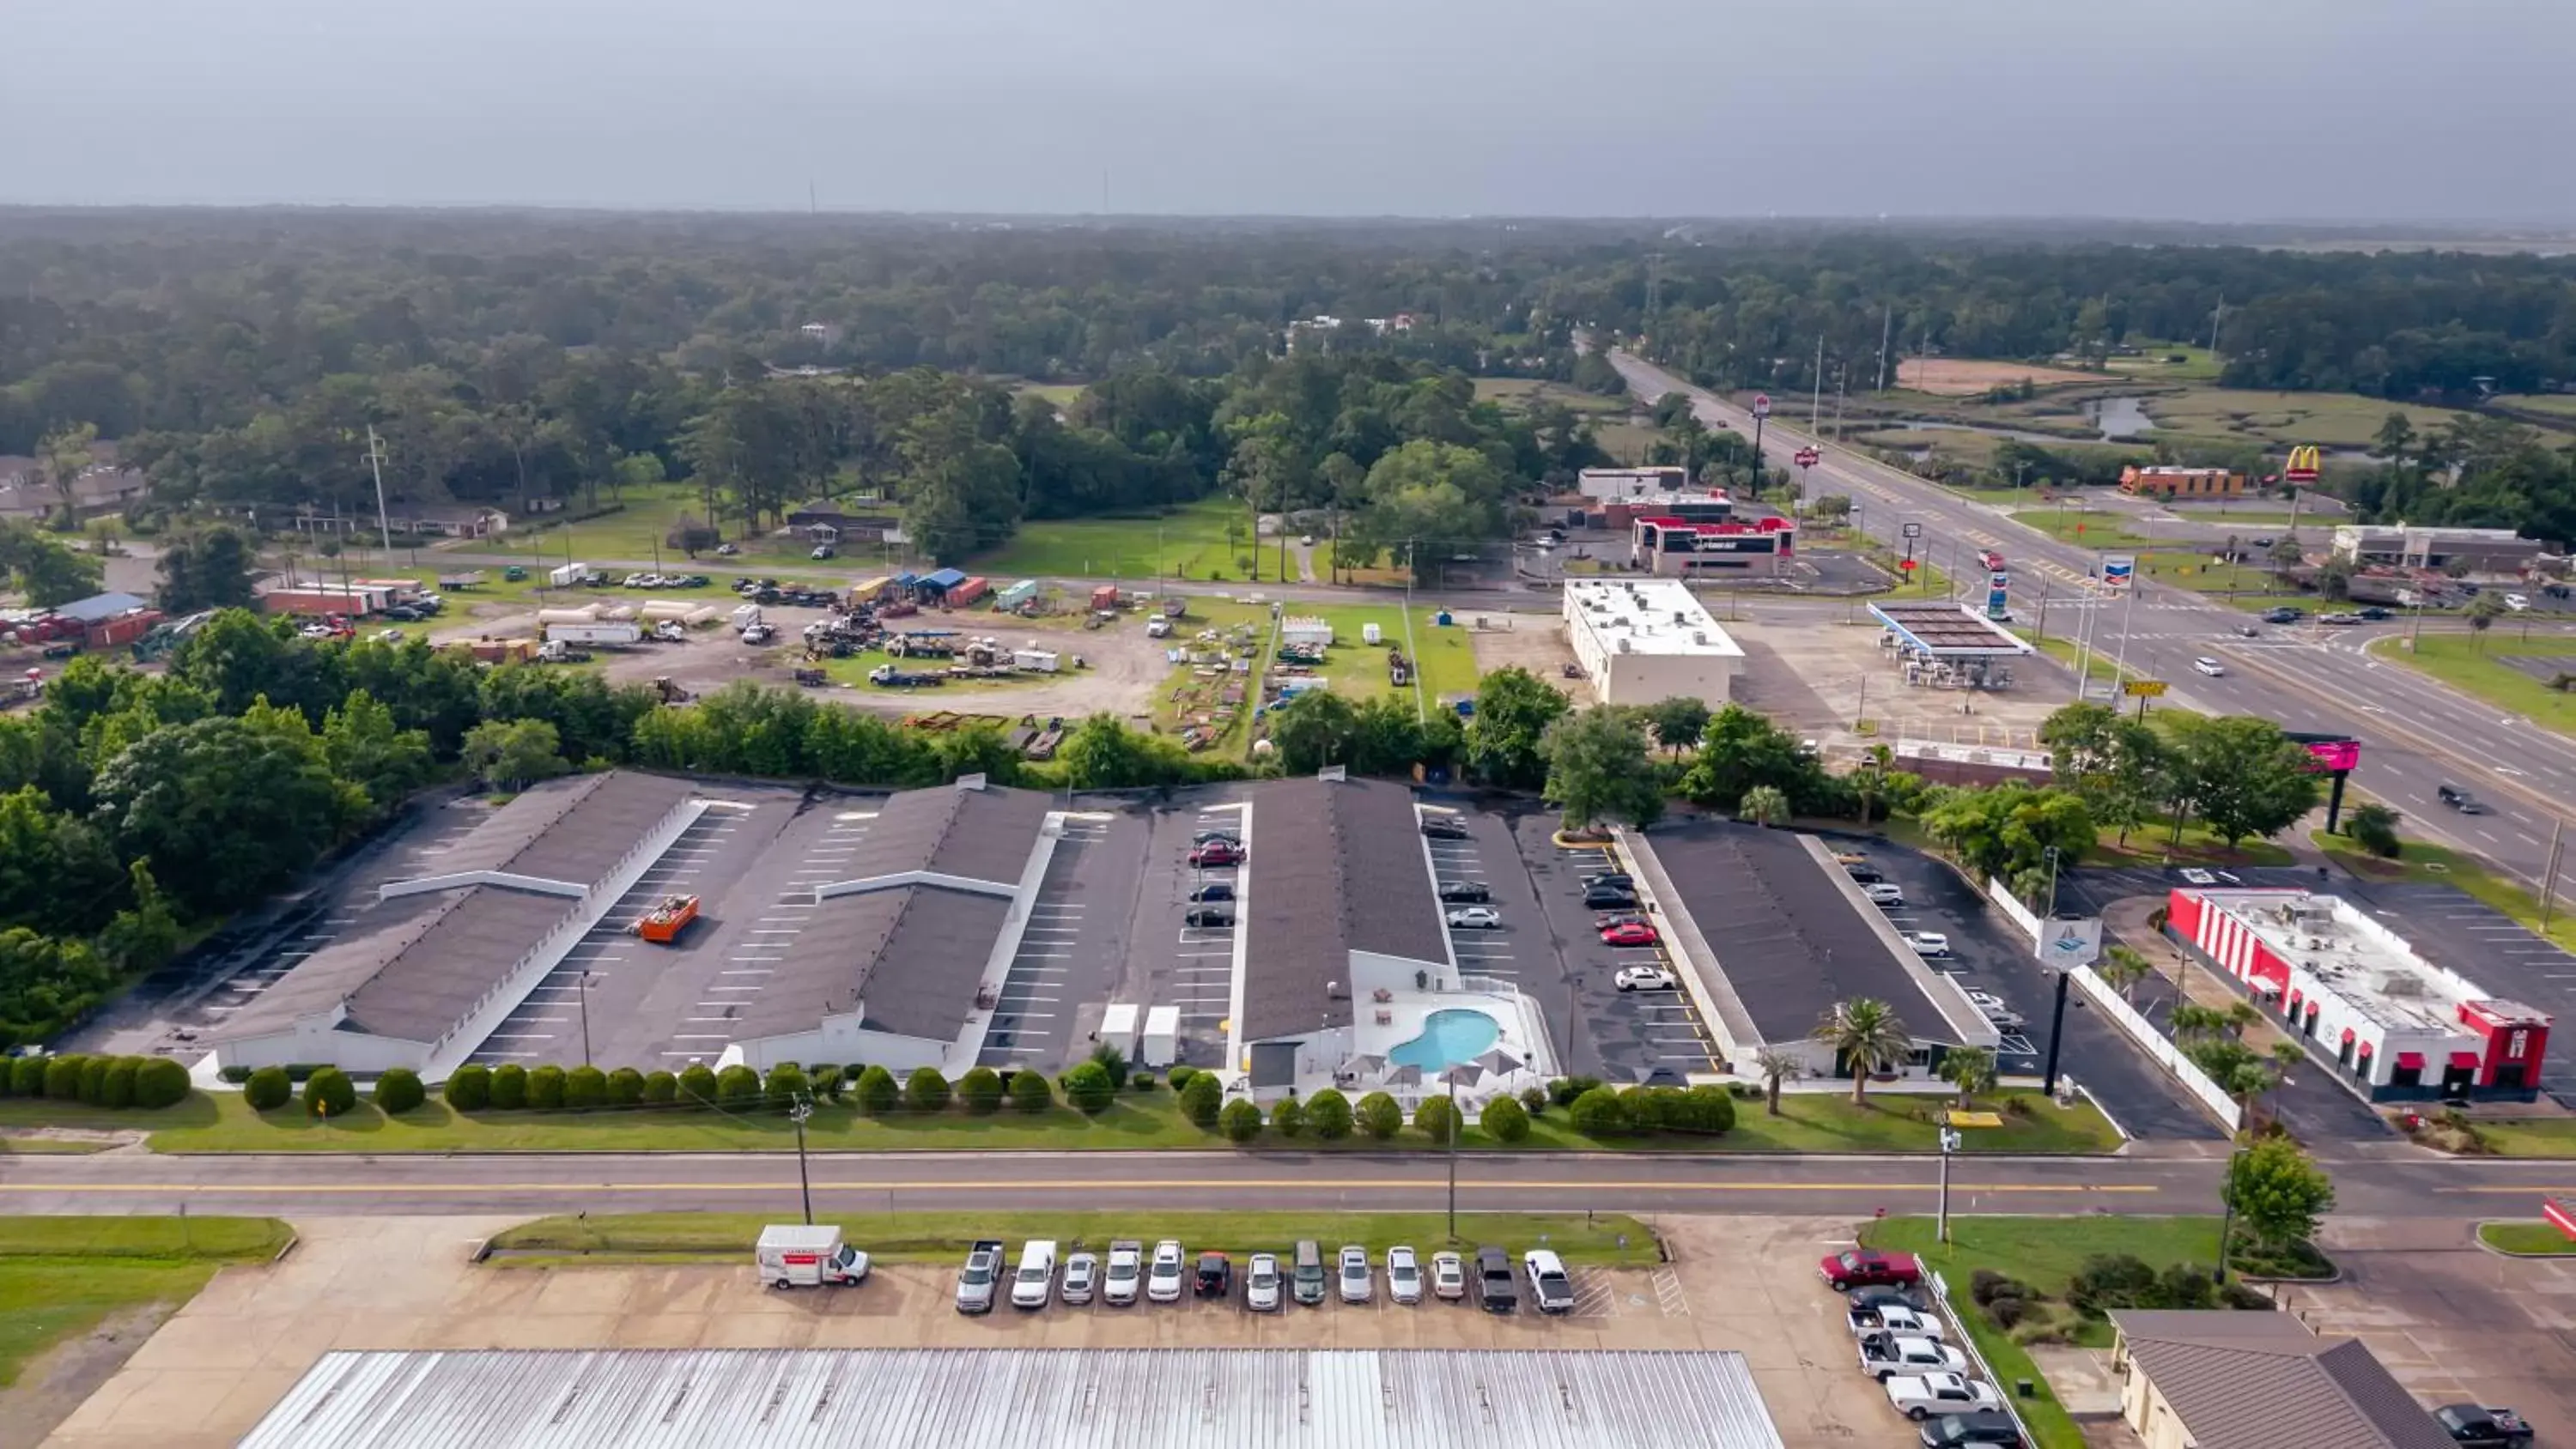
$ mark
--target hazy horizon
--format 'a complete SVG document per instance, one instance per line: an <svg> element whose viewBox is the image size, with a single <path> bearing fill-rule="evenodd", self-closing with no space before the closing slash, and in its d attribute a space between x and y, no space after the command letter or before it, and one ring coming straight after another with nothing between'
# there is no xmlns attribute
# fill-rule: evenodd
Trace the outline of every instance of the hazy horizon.
<svg viewBox="0 0 2576 1449"><path fill-rule="evenodd" d="M1816 0L1796 9L1640 0L1610 22L1534 0L1424 0L1396 9L1332 0L1237 15L1169 0L1103 0L1081 13L1019 0L960 0L939 9L810 0L446 0L434 9L377 11L319 0L252 0L224 9L174 0L88 0L12 13L5 28L22 63L0 94L0 129L41 142L0 149L0 202L33 205L335 205L758 212L824 211L1039 216L2164 220L2224 224L2518 227L2576 223L2576 199L2533 179L2556 173L2556 70L2576 49L2576 8L2476 0L2436 8L2404 0L2173 0L2096 14L2052 0Z"/></svg>

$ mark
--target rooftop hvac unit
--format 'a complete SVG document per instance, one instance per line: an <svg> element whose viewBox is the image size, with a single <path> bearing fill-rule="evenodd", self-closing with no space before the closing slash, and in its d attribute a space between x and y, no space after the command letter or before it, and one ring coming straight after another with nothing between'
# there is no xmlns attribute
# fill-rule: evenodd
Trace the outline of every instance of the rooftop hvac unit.
<svg viewBox="0 0 2576 1449"><path fill-rule="evenodd" d="M1705 646L1708 642L1705 632L1694 630L1692 636L1693 642L1697 645Z"/></svg>
<svg viewBox="0 0 2576 1449"><path fill-rule="evenodd" d="M1672 623L1678 626L1687 622L1687 612L1682 610L1673 610L1672 615Z"/></svg>
<svg viewBox="0 0 2576 1449"><path fill-rule="evenodd" d="M2421 997L2426 993L2423 979L2412 973L2392 973L2383 978L2380 988L2382 994L2391 997Z"/></svg>
<svg viewBox="0 0 2576 1449"><path fill-rule="evenodd" d="M1633 642L1630 638L1622 636L1617 642L1619 653L1633 652Z"/></svg>

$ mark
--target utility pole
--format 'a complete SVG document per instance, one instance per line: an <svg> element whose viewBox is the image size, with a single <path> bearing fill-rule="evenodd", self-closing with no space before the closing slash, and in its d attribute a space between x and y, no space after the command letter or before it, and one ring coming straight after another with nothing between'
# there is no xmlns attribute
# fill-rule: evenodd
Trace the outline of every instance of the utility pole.
<svg viewBox="0 0 2576 1449"><path fill-rule="evenodd" d="M1656 323L1659 317L1662 298L1661 253L1650 253L1645 256L1646 274L1644 309L1645 330L1650 339L1657 335Z"/></svg>
<svg viewBox="0 0 2576 1449"><path fill-rule="evenodd" d="M1936 1224L1936 1239L1944 1243L1949 1242L1949 1202L1950 1168L1952 1155L1963 1143L1958 1130L1946 1125L1946 1121L1939 1131L1940 1166L1938 1206Z"/></svg>
<svg viewBox="0 0 2576 1449"><path fill-rule="evenodd" d="M2220 333L2226 308L2223 293L2218 298L2212 317L2211 337L2209 347L2213 354L2217 352Z"/></svg>
<svg viewBox="0 0 2576 1449"><path fill-rule="evenodd" d="M1883 311L1882 340L1878 355L1879 368L1875 391L1882 393L1886 390L1889 359L1889 350L1892 339L1892 304L1888 304Z"/></svg>
<svg viewBox="0 0 2576 1449"><path fill-rule="evenodd" d="M1838 361L1836 383L1837 405L1833 437L1838 444L1841 440L1843 435L1843 426L1847 364Z"/></svg>
<svg viewBox="0 0 2576 1449"><path fill-rule="evenodd" d="M368 454L379 510L380 531L389 567L392 562L389 523L381 474L382 451L379 437L371 423L368 429Z"/></svg>
<svg viewBox="0 0 2576 1449"><path fill-rule="evenodd" d="M1824 335L1820 333L1817 344L1815 365L1811 383L1811 402L1810 439L1816 436L1820 421L1822 369L1825 341Z"/></svg>
<svg viewBox="0 0 2576 1449"><path fill-rule="evenodd" d="M796 1131L801 1198L805 1225L813 1225L813 1215L805 1129L813 1110L811 1098L800 1094L795 1100L789 1114Z"/></svg>
<svg viewBox="0 0 2576 1449"><path fill-rule="evenodd" d="M1448 1119L1447 1148L1448 1194L1447 1207L1449 1239L1454 1242L1458 1237L1455 1224L1456 1208L1456 1170L1457 1160L1458 1114L1455 1091L1456 1081L1453 1068L1448 1083Z"/></svg>
<svg viewBox="0 0 2576 1449"><path fill-rule="evenodd" d="M2565 820L2561 817L2553 821L2553 832L2541 889L2539 931L2546 938L2552 917L2555 888L2561 863Z"/></svg>
<svg viewBox="0 0 2576 1449"><path fill-rule="evenodd" d="M587 992L593 978L591 973L586 969L578 980L577 988L583 1061L584 1066L592 1066L592 1052L587 1020Z"/></svg>

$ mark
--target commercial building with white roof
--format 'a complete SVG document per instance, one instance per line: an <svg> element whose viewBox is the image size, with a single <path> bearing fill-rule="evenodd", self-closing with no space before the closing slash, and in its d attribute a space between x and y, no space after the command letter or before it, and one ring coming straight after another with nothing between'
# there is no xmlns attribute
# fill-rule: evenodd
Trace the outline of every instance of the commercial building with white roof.
<svg viewBox="0 0 2576 1449"><path fill-rule="evenodd" d="M2319 1059L2334 1063L2338 1082L2371 1101L2448 1098L2531 1100L2536 1096L2552 1018L2529 1007L2492 996L2462 975L2426 960L2386 926L2340 897L2295 890L2177 890L2170 894L2167 931L2176 941L2239 982Z"/></svg>
<svg viewBox="0 0 2576 1449"><path fill-rule="evenodd" d="M1675 580L1651 579L1568 579L1564 585L1562 609L1571 645L1600 703L1641 705L1676 696L1696 697L1716 706L1729 701L1733 679L1745 668L1745 654L1686 586Z"/></svg>

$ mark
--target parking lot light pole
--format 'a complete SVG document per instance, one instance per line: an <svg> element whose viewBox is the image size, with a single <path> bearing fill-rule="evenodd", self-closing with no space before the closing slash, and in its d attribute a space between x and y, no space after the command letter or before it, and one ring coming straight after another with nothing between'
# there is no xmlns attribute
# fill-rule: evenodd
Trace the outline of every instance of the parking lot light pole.
<svg viewBox="0 0 2576 1449"><path fill-rule="evenodd" d="M592 1066L592 1055L587 1020L587 991L592 979L592 973L586 969L578 980L577 995L582 1043L583 1066Z"/></svg>
<svg viewBox="0 0 2576 1449"><path fill-rule="evenodd" d="M1448 1110L1447 1153L1448 1190L1447 1209L1448 1233L1450 1241L1455 1242L1458 1238L1455 1222L1456 1214L1458 1115L1456 1100L1456 1081L1453 1074L1448 1083Z"/></svg>
<svg viewBox="0 0 2576 1449"><path fill-rule="evenodd" d="M796 1132L801 1198L805 1225L812 1225L814 1220L812 1206L807 1154L805 1125L813 1110L811 1098L799 1094L788 1113Z"/></svg>

